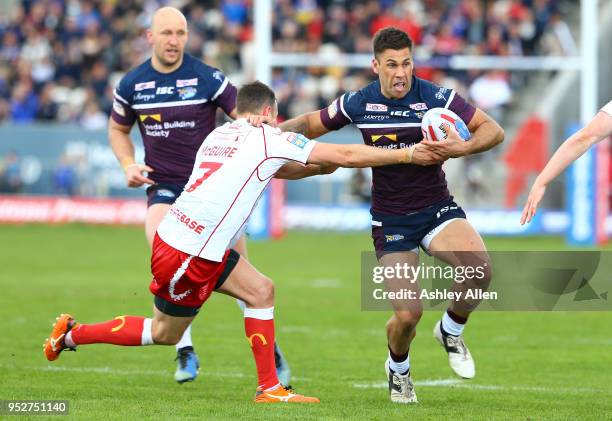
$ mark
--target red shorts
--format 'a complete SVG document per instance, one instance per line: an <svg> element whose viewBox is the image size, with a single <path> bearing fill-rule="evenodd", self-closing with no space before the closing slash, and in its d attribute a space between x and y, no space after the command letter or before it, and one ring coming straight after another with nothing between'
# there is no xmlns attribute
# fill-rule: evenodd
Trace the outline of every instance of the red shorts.
<svg viewBox="0 0 612 421"><path fill-rule="evenodd" d="M239 254L232 250L226 252L221 262L215 262L187 254L172 247L163 241L156 233L154 238L151 262L151 268L153 279L149 288L152 293L167 303L170 308L178 306L182 307L199 308L210 297L211 293L223 283L237 262ZM157 306L161 310L173 316L172 312L167 312ZM175 314L179 316L188 314Z"/></svg>

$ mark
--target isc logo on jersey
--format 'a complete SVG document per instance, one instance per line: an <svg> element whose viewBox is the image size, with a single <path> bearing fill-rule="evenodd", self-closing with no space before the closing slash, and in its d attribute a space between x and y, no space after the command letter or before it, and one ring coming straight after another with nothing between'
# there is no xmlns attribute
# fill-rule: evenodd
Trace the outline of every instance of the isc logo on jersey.
<svg viewBox="0 0 612 421"><path fill-rule="evenodd" d="M157 95L172 94L174 93L174 87L170 86L162 86L157 88L156 93Z"/></svg>
<svg viewBox="0 0 612 421"><path fill-rule="evenodd" d="M462 140L466 141L470 139L471 135L464 121L456 114L452 111L444 108L432 108L424 114L421 124L421 129L424 139L431 141L440 141L445 140L448 136L448 128L454 129L459 135Z"/></svg>

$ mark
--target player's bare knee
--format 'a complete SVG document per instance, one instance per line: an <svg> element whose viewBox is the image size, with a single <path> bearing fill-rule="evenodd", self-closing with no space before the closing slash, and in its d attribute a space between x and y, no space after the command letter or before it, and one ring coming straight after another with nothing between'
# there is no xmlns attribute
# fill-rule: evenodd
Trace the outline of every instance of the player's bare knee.
<svg viewBox="0 0 612 421"><path fill-rule="evenodd" d="M262 276L258 283L258 286L252 304L257 307L270 307L274 305L274 292L275 286L271 279L264 276Z"/></svg>
<svg viewBox="0 0 612 421"><path fill-rule="evenodd" d="M487 290L491 282L492 278L492 270L490 262L487 262L479 267L475 275L472 279L472 282L477 289Z"/></svg>
<svg viewBox="0 0 612 421"><path fill-rule="evenodd" d="M395 315L402 329L409 330L413 329L417 325L421 318L423 313L422 307L420 306L410 310L396 311Z"/></svg>

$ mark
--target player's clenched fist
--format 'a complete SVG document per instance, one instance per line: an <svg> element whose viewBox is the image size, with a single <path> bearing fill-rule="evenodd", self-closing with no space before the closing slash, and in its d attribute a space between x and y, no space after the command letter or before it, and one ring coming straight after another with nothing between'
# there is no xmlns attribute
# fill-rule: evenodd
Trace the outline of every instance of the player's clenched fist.
<svg viewBox="0 0 612 421"><path fill-rule="evenodd" d="M134 163L125 167L124 170L127 182L128 187L139 187L145 184L155 184L155 182L144 175L145 172L149 173L155 171L147 165Z"/></svg>

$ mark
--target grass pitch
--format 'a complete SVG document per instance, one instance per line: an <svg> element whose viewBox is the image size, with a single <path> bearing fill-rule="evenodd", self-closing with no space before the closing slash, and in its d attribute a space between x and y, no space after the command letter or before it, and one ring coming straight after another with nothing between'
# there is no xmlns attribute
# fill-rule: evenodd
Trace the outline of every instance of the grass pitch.
<svg viewBox="0 0 612 421"><path fill-rule="evenodd" d="M173 379L175 353L171 347L122 348L105 345L82 346L76 353L65 353L52 365L45 360L40 348L57 314L70 311L81 322L105 321L121 314L151 315L152 298L147 288L149 282L148 251L141 228L25 225L0 227L2 250L0 257L2 296L0 311L0 399L69 399L71 417L94 419L322 419L606 419L612 412L612 313L485 312L474 315L464 334L477 363L477 378L468 382L454 378L442 349L431 337L431 329L441 314L426 311L411 351L412 370L420 402L417 406L394 405L388 399L383 368L386 352L384 326L389 313L360 311L360 251L372 249L368 234L290 233L281 241L250 244L250 257L257 267L277 282L276 326L278 339L290 363L297 391L321 397L321 405L280 405L256 406L252 402L256 384L255 368L243 330L242 317L234 301L216 294L205 304L194 325L193 336L203 366L195 383L177 385ZM491 250L564 249L562 239L490 239L485 240Z"/></svg>

